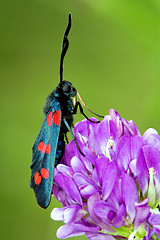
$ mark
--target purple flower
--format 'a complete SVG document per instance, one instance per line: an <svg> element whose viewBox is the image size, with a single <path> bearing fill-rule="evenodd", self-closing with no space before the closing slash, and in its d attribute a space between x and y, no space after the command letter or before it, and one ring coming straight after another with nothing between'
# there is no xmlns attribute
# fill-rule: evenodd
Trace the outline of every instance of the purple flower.
<svg viewBox="0 0 160 240"><path fill-rule="evenodd" d="M58 229L57 233L57 237L61 239L85 234L88 239L93 240L108 240L129 239L142 240L160 239L160 137L154 129L148 129L142 137L140 133L133 121L127 121L119 116L117 112L111 109L109 114L99 123L94 123L84 120L76 124L73 130L75 136L81 150L86 156L82 156L78 150L73 140L66 145L65 152L60 164L56 167L54 172L53 193L56 198L62 203L63 207L53 209L51 216L53 220L63 221L65 224Z"/></svg>

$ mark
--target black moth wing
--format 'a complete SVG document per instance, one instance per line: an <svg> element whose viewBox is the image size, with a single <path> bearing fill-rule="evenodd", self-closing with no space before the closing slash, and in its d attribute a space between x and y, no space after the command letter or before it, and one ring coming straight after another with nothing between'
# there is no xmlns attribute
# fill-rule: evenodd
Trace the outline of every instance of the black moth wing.
<svg viewBox="0 0 160 240"><path fill-rule="evenodd" d="M46 115L39 133L33 146L32 151L33 149L33 154L31 166L30 165L31 171L31 181L30 185L33 190L34 190L37 201L38 204L43 208L47 208L50 202L51 198L52 189L53 181L53 175L55 162L56 152L59 135L61 123L61 111L59 102L54 102L52 107L50 111Z"/></svg>

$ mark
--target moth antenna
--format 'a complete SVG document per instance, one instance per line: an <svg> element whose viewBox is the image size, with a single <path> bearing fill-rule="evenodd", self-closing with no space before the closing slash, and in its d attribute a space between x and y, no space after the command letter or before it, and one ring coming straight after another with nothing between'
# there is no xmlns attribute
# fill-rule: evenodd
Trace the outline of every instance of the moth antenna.
<svg viewBox="0 0 160 240"><path fill-rule="evenodd" d="M104 118L104 116L97 114L90 109L86 104L83 99L77 91L77 94L83 106L87 108L90 112L99 117Z"/></svg>
<svg viewBox="0 0 160 240"><path fill-rule="evenodd" d="M69 44L68 38L67 38L71 28L71 13L69 13L68 18L68 24L67 26L63 37L62 48L60 63L60 84L62 84L63 78L63 63L64 57L67 51Z"/></svg>

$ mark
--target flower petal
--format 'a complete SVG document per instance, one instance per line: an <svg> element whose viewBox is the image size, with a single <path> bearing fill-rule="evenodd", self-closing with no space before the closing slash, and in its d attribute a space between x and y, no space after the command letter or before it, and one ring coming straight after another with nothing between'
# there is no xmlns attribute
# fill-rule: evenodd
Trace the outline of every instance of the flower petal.
<svg viewBox="0 0 160 240"><path fill-rule="evenodd" d="M127 174L123 173L125 174L122 174L122 195L126 208L126 210L131 219L131 222L133 222L135 215L135 203L138 202L138 197L136 184L133 178Z"/></svg>
<svg viewBox="0 0 160 240"><path fill-rule="evenodd" d="M77 220L82 218L82 217L86 215L86 212L82 211L81 212L81 214L78 214L78 211L79 213L81 209L82 210L82 207L78 205L71 205L73 206L69 206L61 208L54 208L51 213L51 217L53 220L62 221L66 223L68 223L72 222L76 219ZM78 219L77 218L78 216Z"/></svg>
<svg viewBox="0 0 160 240"><path fill-rule="evenodd" d="M68 176L64 175L60 173L56 176L55 181L55 182L63 189L66 194L69 200L70 198L71 202L81 204L79 205L83 205L81 196L79 191L76 185L72 179Z"/></svg>
<svg viewBox="0 0 160 240"><path fill-rule="evenodd" d="M104 176L102 182L102 196L103 200L106 200L109 196L113 188L117 178L117 168L115 164L113 163L115 162L110 162L107 167L106 172L105 170Z"/></svg>
<svg viewBox="0 0 160 240"><path fill-rule="evenodd" d="M57 237L61 239L67 238L70 237L78 236L83 235L86 233L84 232L89 232L94 233L98 232L99 228L97 227L86 226L80 223L69 223L71 224L66 224L60 227L57 231Z"/></svg>
<svg viewBox="0 0 160 240"><path fill-rule="evenodd" d="M122 120L124 127L124 135L129 135L127 134L131 135L129 136L140 135L140 133L136 125L132 120L128 121L126 119L122 119Z"/></svg>
<svg viewBox="0 0 160 240"><path fill-rule="evenodd" d="M95 194L88 198L87 203L87 205L88 211L92 221L93 222L102 229L106 231L107 232L114 232L114 231L111 227L106 225L102 220L102 219L95 214L95 205L98 204L96 203L100 201L100 195L99 193L95 193Z"/></svg>
<svg viewBox="0 0 160 240"><path fill-rule="evenodd" d="M84 164L77 156L74 156L71 160L71 166L75 174L77 172L82 173L86 175L88 175L88 172L85 165Z"/></svg>
<svg viewBox="0 0 160 240"><path fill-rule="evenodd" d="M145 158L147 164L148 170L152 168L154 169L154 178L156 191L157 199L158 203L160 200L160 151L158 151L158 150L151 147L147 145L143 147L143 150Z"/></svg>
<svg viewBox="0 0 160 240"><path fill-rule="evenodd" d="M154 230L155 233L159 235L160 238L160 214L151 214L148 220L148 221Z"/></svg>
<svg viewBox="0 0 160 240"><path fill-rule="evenodd" d="M106 157L102 155L103 156L98 156L95 160L95 166L97 173L97 174L99 181L99 182L102 187L102 181L106 170L109 163L109 159Z"/></svg>
<svg viewBox="0 0 160 240"><path fill-rule="evenodd" d="M136 172L138 180L139 185L142 192L143 196L146 196L148 190L149 174L147 166L144 155L143 151L143 147L142 146L142 150L139 155L137 159L136 168L137 168Z"/></svg>
<svg viewBox="0 0 160 240"><path fill-rule="evenodd" d="M117 144L116 149L116 163L118 168L120 172L125 171L129 168L129 163L131 160L131 137L127 136L122 136Z"/></svg>
<svg viewBox="0 0 160 240"><path fill-rule="evenodd" d="M145 142L144 142L142 137L137 135L136 135L132 137L131 140L131 147L132 153L131 151L132 155L131 158L133 159L137 159L140 153L142 146L146 145L145 144Z"/></svg>
<svg viewBox="0 0 160 240"><path fill-rule="evenodd" d="M110 112L111 119L116 129L117 133L117 137L120 138L122 136L123 132L123 128L122 119L118 113L118 112L113 109L110 109L109 114Z"/></svg>
<svg viewBox="0 0 160 240"><path fill-rule="evenodd" d="M149 128L151 129L146 130L145 134L144 132L143 138L147 144L156 149L159 151L160 151L160 137L155 129Z"/></svg>
<svg viewBox="0 0 160 240"><path fill-rule="evenodd" d="M114 207L113 207L105 202L103 201L97 201L94 206L94 212L98 217L102 219L103 222L109 226L112 226L113 221L117 211L118 210Z"/></svg>
<svg viewBox="0 0 160 240"><path fill-rule="evenodd" d="M101 154L105 155L106 154L106 150L107 144L109 139L112 138L114 142L116 141L117 137L117 135L115 127L112 121L111 121L109 116L106 116L98 126L96 130L94 138L95 146L95 151L96 155Z"/></svg>
<svg viewBox="0 0 160 240"><path fill-rule="evenodd" d="M75 173L73 179L74 177L74 180L79 189L80 192L83 198L88 199L88 197L89 197L97 192L99 192L99 189L93 181L84 175L80 173Z"/></svg>
<svg viewBox="0 0 160 240"><path fill-rule="evenodd" d="M113 222L113 226L116 228L118 228L124 225L125 225L126 213L126 208L124 204L121 204L117 211L117 213L115 217Z"/></svg>
<svg viewBox="0 0 160 240"><path fill-rule="evenodd" d="M95 234L97 233L93 234L91 233L87 233L86 236L89 240L115 240L115 238L114 237L107 234L99 233Z"/></svg>
<svg viewBox="0 0 160 240"><path fill-rule="evenodd" d="M147 206L148 202L149 199L147 199L149 198L145 199L140 203L136 203L136 214L134 224L134 230L136 230L140 225L141 224L145 222L146 222L147 219L150 213L150 208L151 207Z"/></svg>
<svg viewBox="0 0 160 240"><path fill-rule="evenodd" d="M130 121L124 120L126 119L121 118L117 111L113 110L115 109L110 109L109 114L110 112L111 119L113 122L116 128L118 138L119 138L123 135L131 136L136 135L140 135L140 133L136 125L132 120Z"/></svg>
<svg viewBox="0 0 160 240"><path fill-rule="evenodd" d="M56 169L60 172L66 175L73 176L74 173L71 167L69 167L63 164L58 164Z"/></svg>

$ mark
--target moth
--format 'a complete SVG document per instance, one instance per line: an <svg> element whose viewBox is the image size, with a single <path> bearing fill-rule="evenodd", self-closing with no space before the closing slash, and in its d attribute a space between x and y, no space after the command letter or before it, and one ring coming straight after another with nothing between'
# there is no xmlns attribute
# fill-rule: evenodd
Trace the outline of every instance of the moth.
<svg viewBox="0 0 160 240"><path fill-rule="evenodd" d="M65 31L63 38L62 49L60 61L60 82L54 91L53 90L46 100L46 103L43 110L45 117L39 133L36 139L32 149L33 151L31 167L31 178L30 187L34 190L37 202L43 209L47 208L50 203L51 198L53 181L54 173L54 168L60 161L64 153L65 147L65 140L67 141L67 132L70 132L72 137L75 142L80 153L84 156L75 138L71 129L73 126L73 115L77 113L77 109L79 106L80 111L84 116L87 120L94 122L94 121L90 120L83 111L83 109L79 101L77 101L77 96L78 96L83 106L84 106L90 111L100 117L104 117L95 113L89 109L77 91L73 86L71 82L63 80L63 61L69 45L68 37L71 27L71 13L69 13L68 20L68 24ZM95 123L99 122L100 121L95 121Z"/></svg>

